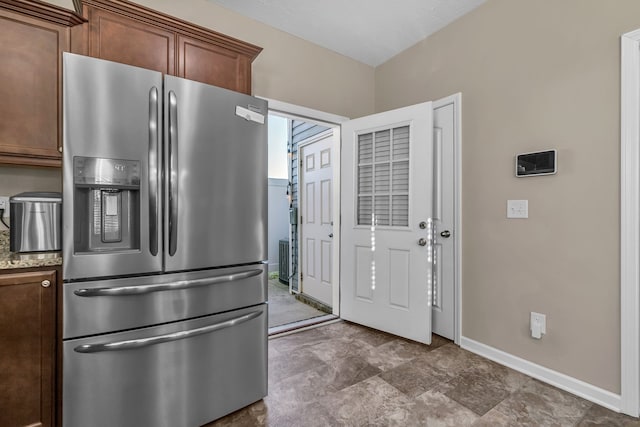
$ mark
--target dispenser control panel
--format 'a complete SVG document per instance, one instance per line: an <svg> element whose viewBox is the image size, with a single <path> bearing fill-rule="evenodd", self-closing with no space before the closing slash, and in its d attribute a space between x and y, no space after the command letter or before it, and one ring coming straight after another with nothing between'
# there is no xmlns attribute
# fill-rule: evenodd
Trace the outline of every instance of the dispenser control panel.
<svg viewBox="0 0 640 427"><path fill-rule="evenodd" d="M74 158L74 184L82 186L115 186L125 188L139 187L140 183L140 162L133 160L112 159L104 158L82 157L78 156Z"/></svg>

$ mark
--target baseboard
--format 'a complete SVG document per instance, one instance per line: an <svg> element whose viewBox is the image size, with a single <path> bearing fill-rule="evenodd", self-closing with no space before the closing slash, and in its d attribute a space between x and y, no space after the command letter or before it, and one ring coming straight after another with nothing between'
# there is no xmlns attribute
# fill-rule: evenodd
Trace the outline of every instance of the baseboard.
<svg viewBox="0 0 640 427"><path fill-rule="evenodd" d="M574 378L489 346L465 337L461 337L460 344L462 348L527 375L583 398L597 404L617 412L621 412L621 396Z"/></svg>

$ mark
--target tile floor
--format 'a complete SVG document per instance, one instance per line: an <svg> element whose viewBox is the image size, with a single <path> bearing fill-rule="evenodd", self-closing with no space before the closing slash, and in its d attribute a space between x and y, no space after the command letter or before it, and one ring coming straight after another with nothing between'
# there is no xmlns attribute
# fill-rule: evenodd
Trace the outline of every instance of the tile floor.
<svg viewBox="0 0 640 427"><path fill-rule="evenodd" d="M277 279L269 279L268 284L269 318L269 328L325 315L325 313L296 299L293 295L289 294L288 286L280 283Z"/></svg>
<svg viewBox="0 0 640 427"><path fill-rule="evenodd" d="M637 419L618 414L461 349L449 341L435 335L430 347L346 322L341 321L332 324L269 340L269 394L265 399L216 421L208 426L496 426L640 426Z"/></svg>

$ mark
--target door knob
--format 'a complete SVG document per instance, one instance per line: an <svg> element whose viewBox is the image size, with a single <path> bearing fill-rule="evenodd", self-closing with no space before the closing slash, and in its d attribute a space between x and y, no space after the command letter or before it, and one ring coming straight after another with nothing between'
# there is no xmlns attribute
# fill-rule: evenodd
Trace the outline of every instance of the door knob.
<svg viewBox="0 0 640 427"><path fill-rule="evenodd" d="M427 240L424 238L420 238L418 242L418 245L423 246L425 246L427 244Z"/></svg>
<svg viewBox="0 0 640 427"><path fill-rule="evenodd" d="M330 238L333 238L333 233L331 233L327 236Z"/></svg>
<svg viewBox="0 0 640 427"><path fill-rule="evenodd" d="M441 236L445 238L449 238L451 235L450 231L449 230L445 230L440 233Z"/></svg>

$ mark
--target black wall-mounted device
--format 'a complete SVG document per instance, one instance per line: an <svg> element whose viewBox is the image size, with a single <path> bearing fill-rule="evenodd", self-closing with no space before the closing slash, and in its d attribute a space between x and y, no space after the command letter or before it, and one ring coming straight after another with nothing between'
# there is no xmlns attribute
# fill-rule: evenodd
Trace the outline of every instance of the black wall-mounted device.
<svg viewBox="0 0 640 427"><path fill-rule="evenodd" d="M556 174L557 170L557 151L554 149L538 152L517 154L516 159L516 176L521 177Z"/></svg>

